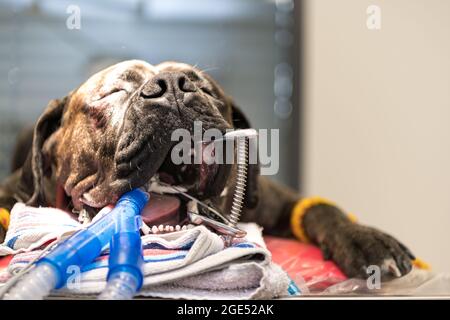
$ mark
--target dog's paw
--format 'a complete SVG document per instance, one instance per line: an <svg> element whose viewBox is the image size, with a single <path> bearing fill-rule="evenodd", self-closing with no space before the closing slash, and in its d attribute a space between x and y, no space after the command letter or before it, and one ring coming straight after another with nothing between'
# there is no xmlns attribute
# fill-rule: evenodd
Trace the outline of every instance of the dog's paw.
<svg viewBox="0 0 450 320"><path fill-rule="evenodd" d="M322 242L321 246L325 256L334 260L344 273L349 277L366 278L372 274L375 266L379 268L382 280L386 280L405 275L411 271L412 267L412 262L415 258L408 248L391 236L373 228L356 224L350 224L338 228Z"/></svg>

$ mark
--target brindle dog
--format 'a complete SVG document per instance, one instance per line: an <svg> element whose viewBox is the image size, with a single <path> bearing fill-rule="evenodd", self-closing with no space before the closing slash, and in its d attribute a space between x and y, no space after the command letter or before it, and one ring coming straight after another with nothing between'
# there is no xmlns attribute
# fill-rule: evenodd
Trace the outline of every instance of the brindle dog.
<svg viewBox="0 0 450 320"><path fill-rule="evenodd" d="M224 212L229 212L232 194L223 190L234 190L236 167L231 165L218 165L205 174L200 165L189 165L187 169L170 163L170 152L174 145L170 135L175 129L183 128L192 132L194 121L201 121L204 130L215 128L224 133L228 129L250 127L248 120L223 91L208 75L187 64L168 62L154 66L142 61L132 60L114 65L96 74L64 98L51 101L38 121L28 139L24 137L20 152L16 156L15 172L5 180L0 188L0 206L10 209L19 201L36 206L57 206L70 211L85 209L93 216L105 205L112 204L126 191L146 185L156 174L170 176L170 182L187 186L188 192ZM320 204L311 207L304 216L302 225L307 237L321 248L326 259L333 259L349 277L367 277L366 268L370 265L381 265L383 278L406 275L411 269L413 256L405 246L392 237L373 228L354 223L338 208L332 205ZM258 165L250 165L242 219L259 223L267 234L289 237L293 236L290 229L290 216L293 208L300 198L294 191L274 183L259 174ZM56 194L63 195L64 201L58 200ZM25 150L27 154L26 158L21 155ZM181 207L178 214L183 215Z"/></svg>

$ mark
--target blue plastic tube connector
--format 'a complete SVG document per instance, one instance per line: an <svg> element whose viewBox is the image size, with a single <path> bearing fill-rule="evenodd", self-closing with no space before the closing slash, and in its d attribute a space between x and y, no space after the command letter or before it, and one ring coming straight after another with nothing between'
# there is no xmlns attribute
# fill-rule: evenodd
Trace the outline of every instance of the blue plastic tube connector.
<svg viewBox="0 0 450 320"><path fill-rule="evenodd" d="M109 269L107 279L108 280L106 288L99 297L99 299L116 300L131 299L142 286L143 280L142 266L144 262L142 246L140 234L140 229L142 222L140 214L136 214L136 211L127 210L121 214L117 220L116 229L111 241L110 247L109 264Z"/></svg>
<svg viewBox="0 0 450 320"><path fill-rule="evenodd" d="M122 221L124 216L139 216L149 198L148 194L138 189L136 189L123 195L119 200L114 208L110 212L86 229L80 231L59 246L53 251L39 261L38 264L46 262L52 265L57 269L58 275L58 280L55 288L58 289L64 286L69 275L67 272L68 267L75 265L81 267L85 266L99 256L105 246L108 244L115 234L117 229L117 224L123 225Z"/></svg>
<svg viewBox="0 0 450 320"><path fill-rule="evenodd" d="M69 275L68 268L75 265L81 268L94 260L110 242L113 246L111 261L111 266L108 279L122 270L136 280L139 288L142 284L142 274L139 275L142 256L142 247L140 243L140 238L135 231L139 229L140 213L149 199L149 193L136 189L123 195L118 201L116 205L110 212L87 228L79 231L37 262L36 267L19 282L11 291L6 298L17 299L41 299L49 294L51 289L57 289L64 286ZM131 233L122 232L127 230Z"/></svg>

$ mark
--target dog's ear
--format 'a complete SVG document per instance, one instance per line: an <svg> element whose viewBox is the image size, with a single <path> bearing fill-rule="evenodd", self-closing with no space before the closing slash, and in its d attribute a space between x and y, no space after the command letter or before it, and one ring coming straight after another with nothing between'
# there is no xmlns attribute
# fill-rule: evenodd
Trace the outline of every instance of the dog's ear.
<svg viewBox="0 0 450 320"><path fill-rule="evenodd" d="M29 153L32 148L34 128L33 126L30 126L20 131L15 144L12 155L11 162L11 172L14 172L19 169L22 168L26 161Z"/></svg>
<svg viewBox="0 0 450 320"><path fill-rule="evenodd" d="M44 145L60 127L64 110L69 98L67 98L51 100L44 112L40 117L35 125L33 137L32 147L27 159L22 170L22 183L28 184L32 184L32 192L31 196L27 202L28 205L37 205L43 203L45 199L43 191L44 178L48 163L46 164L44 153Z"/></svg>
<svg viewBox="0 0 450 320"><path fill-rule="evenodd" d="M247 208L252 209L256 207L258 203L259 199L258 192L258 183L260 171L259 164L259 159L257 159L257 163L249 164L247 171L247 178L246 193L244 203ZM246 129L251 128L251 124L247 117L239 107L230 99L231 107L233 128L238 129ZM256 146L253 150L257 151Z"/></svg>

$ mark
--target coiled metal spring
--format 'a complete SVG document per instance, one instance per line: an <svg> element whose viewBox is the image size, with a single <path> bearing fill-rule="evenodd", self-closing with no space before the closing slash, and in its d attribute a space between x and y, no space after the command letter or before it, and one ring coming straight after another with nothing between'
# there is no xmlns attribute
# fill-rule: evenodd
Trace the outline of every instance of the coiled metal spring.
<svg viewBox="0 0 450 320"><path fill-rule="evenodd" d="M237 169L235 190L228 220L228 226L238 230L237 225L240 219L245 197L247 181L247 174L249 162L249 143L254 142L253 138L257 137L257 131L254 129L242 129L229 132L225 135L225 139L236 139L237 143L236 149ZM225 242L227 246L231 246L233 238L232 236L228 236Z"/></svg>
<svg viewBox="0 0 450 320"><path fill-rule="evenodd" d="M229 218L229 225L235 228L238 222L239 222L244 200L246 187L247 178L248 158L248 142L246 136L239 136L237 139L237 171L235 191L233 196L233 200Z"/></svg>
<svg viewBox="0 0 450 320"><path fill-rule="evenodd" d="M226 133L223 140L232 140L237 141L236 152L237 171L236 176L236 185L228 218L226 218L216 210L212 208L188 194L182 192L185 196L208 209L222 219L222 221L218 221L199 214L197 209L188 209L188 213L191 223L198 224L204 224L214 229L224 236L225 244L227 247L232 245L233 238L241 238L245 236L246 232L238 228L237 225L240 219L241 213L244 203L247 181L247 174L249 163L249 156L255 156L249 152L256 151L256 144L250 144L256 142L256 139L251 139L257 137L257 131L253 129L242 129Z"/></svg>

